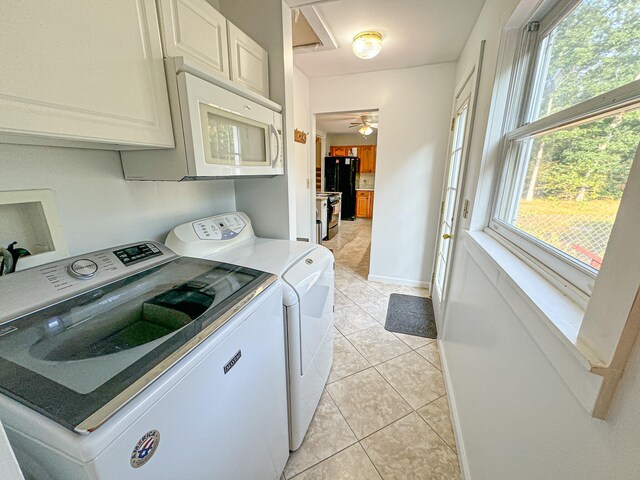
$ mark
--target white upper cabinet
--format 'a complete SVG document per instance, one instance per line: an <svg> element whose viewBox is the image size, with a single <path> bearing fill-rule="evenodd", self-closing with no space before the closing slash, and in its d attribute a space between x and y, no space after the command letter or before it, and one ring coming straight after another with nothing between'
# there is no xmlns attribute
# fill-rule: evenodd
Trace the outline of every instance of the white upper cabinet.
<svg viewBox="0 0 640 480"><path fill-rule="evenodd" d="M0 46L0 141L14 141L18 143L65 144L113 149L170 147L174 145L155 0L66 0L62 2L46 0L1 0L0 5Z"/></svg>
<svg viewBox="0 0 640 480"><path fill-rule="evenodd" d="M227 21L228 38L229 46L229 55L231 79L268 98L269 97L268 62L268 52L264 49L232 23Z"/></svg>
<svg viewBox="0 0 640 480"><path fill-rule="evenodd" d="M166 57L182 57L184 65L179 68L192 74L215 81L220 78L224 81L219 85L229 85L229 81L269 99L268 64L268 54L264 49L228 20L205 0L156 0L160 11L164 53Z"/></svg>
<svg viewBox="0 0 640 480"><path fill-rule="evenodd" d="M229 80L229 63L226 18L204 0L157 0L161 11L163 41L165 50L165 56L172 57L184 57L186 63L204 73L217 75Z"/></svg>

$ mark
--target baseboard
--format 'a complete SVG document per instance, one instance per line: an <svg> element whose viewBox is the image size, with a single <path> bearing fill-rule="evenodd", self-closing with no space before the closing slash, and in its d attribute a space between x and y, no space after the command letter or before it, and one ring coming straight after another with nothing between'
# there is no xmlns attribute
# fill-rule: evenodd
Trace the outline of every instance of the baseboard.
<svg viewBox="0 0 640 480"><path fill-rule="evenodd" d="M367 278L369 281L373 281L388 284L409 286L430 289L430 283L426 282L410 280L402 279L398 278L373 275L369 274Z"/></svg>
<svg viewBox="0 0 640 480"><path fill-rule="evenodd" d="M442 312L441 308L442 306L440 302L439 303L435 297L434 299L434 292L430 291L430 297L432 298L433 304L435 321L439 338L443 338L444 335L444 331L442 319Z"/></svg>
<svg viewBox="0 0 640 480"><path fill-rule="evenodd" d="M464 480L471 480L467 458L459 422L459 418L453 388L450 379L446 357L446 353L444 349L442 340L437 340L443 371L443 375L445 383L453 428L454 432L459 463L461 471L461 475Z"/></svg>

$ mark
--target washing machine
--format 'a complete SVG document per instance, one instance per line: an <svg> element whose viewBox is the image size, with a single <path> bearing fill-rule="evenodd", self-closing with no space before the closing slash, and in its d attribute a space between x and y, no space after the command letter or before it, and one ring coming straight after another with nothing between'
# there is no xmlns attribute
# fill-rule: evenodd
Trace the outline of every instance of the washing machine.
<svg viewBox="0 0 640 480"><path fill-rule="evenodd" d="M37 480L150 480L279 479L289 454L287 391L281 285L276 275L249 268L207 260L179 257L160 243L140 242L76 257L0 277L0 417L25 477Z"/></svg>
<svg viewBox="0 0 640 480"><path fill-rule="evenodd" d="M289 447L293 451L299 448L317 407L332 366L333 354L334 257L329 250L319 245L309 243L256 237L249 217L241 212L233 212L193 221L179 226L172 230L166 239L166 245L180 255L231 263L276 274L280 277L283 290L283 309L285 313L287 354L289 409Z"/></svg>

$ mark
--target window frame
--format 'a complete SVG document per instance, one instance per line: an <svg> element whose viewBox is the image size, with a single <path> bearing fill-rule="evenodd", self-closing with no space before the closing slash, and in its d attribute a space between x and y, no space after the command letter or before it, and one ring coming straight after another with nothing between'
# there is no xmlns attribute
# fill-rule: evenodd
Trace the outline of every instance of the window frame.
<svg viewBox="0 0 640 480"><path fill-rule="evenodd" d="M589 300L598 272L591 267L500 219L506 208L515 208L518 204L512 201L526 176L517 170L526 169L527 163L517 158L527 158L521 153L522 148L530 148L532 143L525 141L537 136L595 121L640 103L640 80L636 80L552 114L530 121L532 114L536 109L535 99L544 69L539 68L540 60L544 61L543 50L549 34L583 0L546 1L521 27L513 62L501 137L499 164L486 232L499 241L514 254L531 266L575 302L585 307Z"/></svg>

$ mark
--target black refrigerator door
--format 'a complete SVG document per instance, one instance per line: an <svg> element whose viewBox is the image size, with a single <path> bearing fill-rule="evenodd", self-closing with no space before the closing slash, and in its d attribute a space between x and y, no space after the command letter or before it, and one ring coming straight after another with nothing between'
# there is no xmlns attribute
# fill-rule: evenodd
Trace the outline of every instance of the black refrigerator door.
<svg viewBox="0 0 640 480"><path fill-rule="evenodd" d="M343 220L354 220L356 207L356 176L358 169L359 159L355 157L325 157L325 191L342 192L342 205L341 214Z"/></svg>
<svg viewBox="0 0 640 480"><path fill-rule="evenodd" d="M345 220L354 220L356 212L356 185L357 159L345 159L343 164L341 165L339 177L339 187L337 191L342 192L342 218Z"/></svg>
<svg viewBox="0 0 640 480"><path fill-rule="evenodd" d="M325 191L329 192L333 191L337 191L338 181L338 174L340 169L340 165L335 161L340 159L334 157L325 157L325 168L324 172L325 178Z"/></svg>

